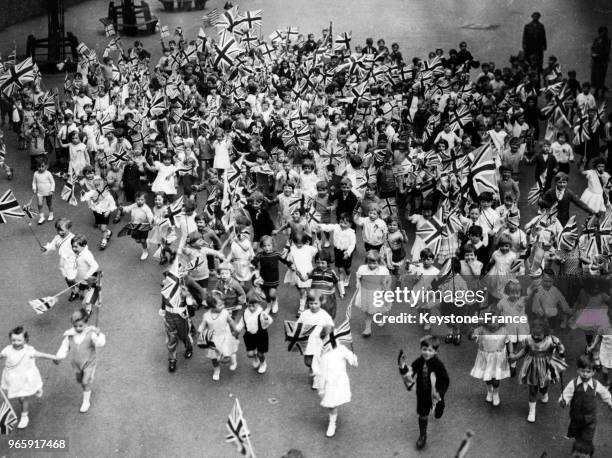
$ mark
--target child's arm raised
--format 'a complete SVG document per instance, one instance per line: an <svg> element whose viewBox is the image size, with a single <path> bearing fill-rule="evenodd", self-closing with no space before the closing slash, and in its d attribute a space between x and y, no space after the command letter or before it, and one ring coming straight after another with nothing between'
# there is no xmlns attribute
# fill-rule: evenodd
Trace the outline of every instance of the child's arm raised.
<svg viewBox="0 0 612 458"><path fill-rule="evenodd" d="M58 356L50 354L36 351L34 351L33 356L34 358L38 358L47 359L55 361L59 359L56 357Z"/></svg>

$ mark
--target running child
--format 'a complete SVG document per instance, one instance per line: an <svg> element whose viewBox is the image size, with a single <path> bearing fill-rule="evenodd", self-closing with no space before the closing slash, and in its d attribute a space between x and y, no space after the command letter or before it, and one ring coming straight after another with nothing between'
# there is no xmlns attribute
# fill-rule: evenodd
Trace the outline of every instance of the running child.
<svg viewBox="0 0 612 458"><path fill-rule="evenodd" d="M351 273L352 258L356 247L356 238L355 231L351 226L351 215L348 213L343 213L339 216L337 224L318 224L320 230L331 233L333 241L334 251L334 263L339 272L340 280L344 285L344 288L348 286Z"/></svg>
<svg viewBox="0 0 612 458"><path fill-rule="evenodd" d="M58 234L40 250L44 252L53 251L57 250L59 257L59 269L68 286L72 286L76 284L74 279L76 275L75 266L75 254L72 248L72 240L75 235L71 232L72 222L66 218L61 218L55 222L55 228ZM73 288L68 301L72 301L78 298L78 291Z"/></svg>
<svg viewBox="0 0 612 458"><path fill-rule="evenodd" d="M33 173L32 190L36 197L39 214L38 224L40 225L45 222L45 217L43 211L43 206L45 202L48 209L48 216L47 221L53 221L54 217L53 210L53 195L55 191L55 181L52 174L48 169L48 160L44 158L37 164L37 170Z"/></svg>
<svg viewBox="0 0 612 458"><path fill-rule="evenodd" d="M125 207L120 207L120 212L130 214L132 228L131 229L131 236L142 248L142 253L140 259L142 261L146 260L149 254L147 244L148 235L154 221L154 215L150 207L145 203L146 193L138 190L135 195L135 203L132 204Z"/></svg>
<svg viewBox="0 0 612 458"><path fill-rule="evenodd" d="M243 315L236 326L237 333L246 330L243 337L246 348L248 358L252 359L253 368L260 374L264 374L267 369L267 363L265 355L268 351L269 347L269 338L267 329L270 325L272 320L257 300L249 300Z"/></svg>

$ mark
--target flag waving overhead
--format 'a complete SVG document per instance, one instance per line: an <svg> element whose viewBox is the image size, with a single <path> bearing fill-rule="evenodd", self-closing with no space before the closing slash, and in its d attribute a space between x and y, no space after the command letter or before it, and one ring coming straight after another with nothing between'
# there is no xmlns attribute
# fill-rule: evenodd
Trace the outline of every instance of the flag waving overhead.
<svg viewBox="0 0 612 458"><path fill-rule="evenodd" d="M245 456L255 458L251 443L249 438L250 434L239 403L239 401L236 397L231 413L229 414L226 426L229 433L226 437L226 442L234 442L239 453Z"/></svg>
<svg viewBox="0 0 612 458"><path fill-rule="evenodd" d="M22 89L25 84L35 81L35 67L31 57L29 57L13 67L10 67L7 72L0 77L0 92L1 92L10 97L14 92Z"/></svg>
<svg viewBox="0 0 612 458"><path fill-rule="evenodd" d="M471 162L470 179L474 192L478 195L485 191L490 192L495 196L499 194L496 172L495 162L493 156L493 149L491 144L487 143L470 153Z"/></svg>
<svg viewBox="0 0 612 458"><path fill-rule="evenodd" d="M21 218L25 217L25 214L21 208L14 195L12 190L9 189L4 193L0 199L0 224L6 223L8 217L15 218Z"/></svg>

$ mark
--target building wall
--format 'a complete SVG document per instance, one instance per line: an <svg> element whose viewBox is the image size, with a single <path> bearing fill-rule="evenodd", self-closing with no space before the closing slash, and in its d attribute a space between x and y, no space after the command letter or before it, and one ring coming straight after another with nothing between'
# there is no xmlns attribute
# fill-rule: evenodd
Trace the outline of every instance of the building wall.
<svg viewBox="0 0 612 458"><path fill-rule="evenodd" d="M46 14L46 5L48 2L54 0L0 0L0 31L12 25L30 18ZM65 9L66 8L79 3L83 3L89 0L64 0Z"/></svg>

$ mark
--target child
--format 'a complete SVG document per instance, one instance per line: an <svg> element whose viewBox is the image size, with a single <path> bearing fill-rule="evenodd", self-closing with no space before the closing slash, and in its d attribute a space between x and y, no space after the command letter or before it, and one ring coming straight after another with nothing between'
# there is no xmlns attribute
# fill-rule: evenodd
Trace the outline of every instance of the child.
<svg viewBox="0 0 612 458"><path fill-rule="evenodd" d="M247 356L252 359L253 368L260 374L264 374L267 369L267 362L264 354L268 352L269 344L269 338L267 329L271 323L271 319L259 302L253 300L249 301L242 317L236 327L238 333L244 329L245 333L243 337L247 352Z"/></svg>
<svg viewBox="0 0 612 458"><path fill-rule="evenodd" d="M531 327L531 335L526 339L524 347L516 353L509 356L509 361L513 362L525 356L525 360L523 363L519 376L519 383L529 386L529 413L527 417L527 422L534 423L536 418L536 405L538 390L542 396L540 401L544 404L548 402L548 389L551 382L556 383L559 375L550 363L554 350L561 356L564 354L564 348L558 338L549 334L549 328L546 322L539 321L535 321Z"/></svg>
<svg viewBox="0 0 612 458"><path fill-rule="evenodd" d="M76 283L73 280L76 274L75 270L75 253L73 252L71 243L74 235L70 230L72 226L72 222L66 218L60 218L55 224L57 235L40 250L45 252L57 250L59 257L59 269L68 286L72 286ZM73 290L70 295L69 301L75 300L78 296L77 291Z"/></svg>
<svg viewBox="0 0 612 458"><path fill-rule="evenodd" d="M71 316L71 322L73 327L65 332L63 341L56 355L57 361L65 359L69 356L71 364L75 372L76 379L83 389L83 400L79 412L84 413L88 411L90 407L91 388L94 380L94 376L97 364L96 355L96 349L105 345L106 341L105 335L96 327L88 326L89 312L84 309L74 310Z"/></svg>
<svg viewBox="0 0 612 458"><path fill-rule="evenodd" d="M490 402L494 406L500 406L499 388L501 380L510 377L510 368L507 356L512 353L512 343L505 327L497 323L491 322L487 322L484 326L476 329L473 335L478 344L478 351L475 363L470 373L472 377L485 381L487 388L486 402Z"/></svg>
<svg viewBox="0 0 612 458"><path fill-rule="evenodd" d="M274 239L270 236L264 236L261 240L262 250L257 253L251 261L254 266L259 269L260 275L263 281L262 288L267 302L272 314L278 313L278 301L276 295L276 291L279 285L279 261L291 267L291 263L281 255L278 251L274 250Z"/></svg>
<svg viewBox="0 0 612 458"><path fill-rule="evenodd" d="M316 186L317 190L317 194L312 203L315 218L322 224L331 224L331 213L333 209L333 206L330 201L328 186L327 182L323 181L319 181ZM330 247L330 236L324 229L322 236L322 240L324 240L324 247L326 248Z"/></svg>
<svg viewBox="0 0 612 458"><path fill-rule="evenodd" d="M364 329L361 335L365 338L370 337L372 333L371 326L374 313L386 313L390 308L390 304L375 305L374 297L375 291L385 291L389 289L392 279L386 266L380 265L380 256L378 251L371 250L366 253L365 261L366 263L358 268L356 274L356 282L357 290L354 305L359 308L364 312Z"/></svg>
<svg viewBox="0 0 612 458"><path fill-rule="evenodd" d="M610 178L610 176L605 170L606 161L602 158L597 158L592 163L592 168L588 170L583 170L582 174L586 177L588 186L583 193L580 198L591 210L594 213L606 212L606 206L604 200L604 190Z"/></svg>
<svg viewBox="0 0 612 458"><path fill-rule="evenodd" d="M162 193L156 193L154 199L154 205L152 209L153 219L152 228L148 235L147 242L148 245L152 245L155 249L153 257L156 258L158 250L160 254L160 264L162 264L161 245L162 247L162 236L166 229L161 227L162 223L165 219L166 207L165 195Z"/></svg>
<svg viewBox="0 0 612 458"><path fill-rule="evenodd" d="M228 257L228 262L231 262L234 267L234 278L240 282L244 287L246 283L250 281L253 275L251 263L255 255L250 238L250 231L248 227L243 227L238 233L238 237L231 242L230 249L230 253Z"/></svg>
<svg viewBox="0 0 612 458"><path fill-rule="evenodd" d="M0 358L6 358L5 367L2 373L0 389L4 390L7 394L8 399L18 398L22 408L20 420L17 426L18 429L25 429L29 423L29 397L33 395L41 398L43 391L43 382L39 371L35 363L35 358L40 358L56 360L54 355L38 352L32 346L28 345L28 334L21 325L8 332L11 345L5 347L0 353Z"/></svg>
<svg viewBox="0 0 612 458"><path fill-rule="evenodd" d="M553 285L554 281L554 273L551 269L546 269L543 274L541 286L534 291L531 306L532 313L541 319L548 321L549 326L553 329L559 329L559 327L565 327L567 320L567 316L570 315L571 311L565 298L556 286Z"/></svg>
<svg viewBox="0 0 612 458"><path fill-rule="evenodd" d="M586 348L587 353L594 354L595 356L595 349L599 346L595 359L596 363L598 360L601 366L602 380L604 386L610 388L610 378L609 374L612 367L612 326L604 327L599 329L593 343Z"/></svg>
<svg viewBox="0 0 612 458"><path fill-rule="evenodd" d="M404 365L400 367L400 373L404 379L405 386L410 390L412 386L416 381L417 410L419 429L419 437L415 446L420 450L425 447L427 438L428 417L433 407L435 419L442 418L445 406L444 398L450 382L447 371L437 355L439 344L438 337L427 335L420 339L421 356L412 362L410 368Z"/></svg>
<svg viewBox="0 0 612 458"><path fill-rule="evenodd" d="M367 217L360 217L356 212L354 215L354 221L356 225L363 227L362 235L366 252L373 250L379 252L385 242L388 231L387 225L380 217L380 208L373 206L371 206Z"/></svg>
<svg viewBox="0 0 612 458"><path fill-rule="evenodd" d="M131 230L131 236L136 242L142 246L142 253L140 259L142 261L146 260L148 256L147 240L149 233L154 221L154 216L152 211L149 206L145 203L146 194L140 191L135 194L136 202L126 207L120 207L120 213L130 213L132 229Z"/></svg>
<svg viewBox="0 0 612 458"><path fill-rule="evenodd" d="M155 193L162 192L166 195L168 201L173 201L177 193L175 179L175 175L177 168L172 161L172 156L165 154L161 157L161 162L155 160L152 165L146 164L145 167L152 172L157 172L156 177L151 186L151 191Z"/></svg>
<svg viewBox="0 0 612 458"><path fill-rule="evenodd" d="M557 171L562 172L569 174L570 170L570 162L574 162L574 153L571 145L567 143L567 137L565 133L559 132L557 135L557 141L553 142L551 146L551 151L553 155L557 162Z"/></svg>
<svg viewBox="0 0 612 458"><path fill-rule="evenodd" d="M69 161L68 176L80 176L84 168L90 164L90 160L86 145L82 143L78 132L73 132L71 135L71 141L69 147Z"/></svg>
<svg viewBox="0 0 612 458"><path fill-rule="evenodd" d="M332 318L326 311L321 308L321 303L319 295L313 292L309 292L306 300L308 309L303 311L298 318L297 323L302 323L306 325L316 326L309 335L306 347L304 351L304 363L309 369L309 377L312 383L312 388L317 389L314 380L314 373L318 372L321 352L323 347L323 341L321 335L321 330L325 327L333 327L334 323Z"/></svg>
<svg viewBox="0 0 612 458"><path fill-rule="evenodd" d="M487 271L487 283L489 294L496 303L503 295L503 291L509 279L513 277L511 273L511 269L513 262L517 259L517 255L510 250L511 244L510 238L504 235L499 238L497 250L493 252L491 259L485 271Z"/></svg>
<svg viewBox="0 0 612 458"><path fill-rule="evenodd" d="M356 355L346 347L337 343L330 335L332 331L332 327L326 327L321 330L322 338L325 336L330 336L330 341L331 349L324 351L321 357L319 366L315 375L315 385L321 398L320 406L329 409L329 424L326 432L326 436L331 438L335 435L338 412L338 407L351 401L351 394L350 383L346 369L347 363L356 368L358 364Z"/></svg>
<svg viewBox="0 0 612 458"><path fill-rule="evenodd" d="M311 285L311 281L308 277L314 268L313 262L318 251L315 247L305 244L304 237L298 234L293 236L293 243L289 250L288 260L295 266L295 271L287 271L284 280L285 283L294 284L298 290L299 294L299 305L298 316L305 310L307 291Z"/></svg>
<svg viewBox="0 0 612 458"><path fill-rule="evenodd" d="M390 214L385 221L388 227L387 240L387 245L391 254L390 259L390 266L388 266L392 274L397 275L401 264L406 256L404 244L408 242L408 238L405 232L401 229L398 217Z"/></svg>
<svg viewBox="0 0 612 458"><path fill-rule="evenodd" d="M81 201L87 202L94 215L95 223L99 227L102 234L102 238L99 245L99 250L105 250L112 235L112 231L108 227L110 215L116 208L116 203L112 196L108 187L102 178L94 178L94 189L89 191L82 195Z"/></svg>
<svg viewBox="0 0 612 458"><path fill-rule="evenodd" d="M315 292L320 295L323 309L330 314L331 318L335 318L336 312L336 302L335 289L337 288L342 299L344 296L344 284L340 281L337 273L330 267L331 259L328 251L318 252L315 258L316 266L312 272L308 276L311 280L311 291Z"/></svg>
<svg viewBox="0 0 612 458"><path fill-rule="evenodd" d="M522 291L519 281L515 279L510 279L504 287L504 295L497 304L496 307L500 314L504 316L522 317L527 318L527 297L521 295ZM524 342L530 335L529 323L510 323L505 326L507 333L510 337L511 344L516 344L520 342ZM511 368L515 368L515 364L511 364Z"/></svg>
<svg viewBox="0 0 612 458"><path fill-rule="evenodd" d="M320 224L319 229L332 233L334 250L334 264L339 270L340 281L347 287L349 285L350 271L352 263L352 259L356 246L356 237L354 229L351 228L351 215L348 213L342 213L338 219L338 224Z"/></svg>
<svg viewBox="0 0 612 458"><path fill-rule="evenodd" d="M99 274L99 265L93 256L87 245L87 241L84 235L80 234L76 234L70 241L72 250L75 255L75 270L72 272L75 277L67 279L78 285L79 292L82 293L84 298L89 298L88 293L98 279ZM85 304L88 314L91 310L92 304L87 302Z"/></svg>
<svg viewBox="0 0 612 458"><path fill-rule="evenodd" d="M55 191L55 181L52 174L48 170L48 160L45 158L39 162L37 170L33 173L32 190L36 196L39 215L38 225L44 224L45 218L43 212L43 203L46 202L48 210L48 221L53 221L54 217L53 210L53 195Z"/></svg>
<svg viewBox="0 0 612 458"><path fill-rule="evenodd" d="M564 408L569 404L570 408L570 423L567 436L575 439L572 449L572 453L579 453L590 456L594 454L593 440L596 424L596 406L595 399L597 394L605 404L612 408L612 397L609 391L600 383L593 379L595 371L595 362L586 355L581 355L577 361L577 368L578 376L567 384L559 400L559 404Z"/></svg>
<svg viewBox="0 0 612 458"><path fill-rule="evenodd" d="M214 345L208 349L208 358L211 359L213 367L213 374L212 378L215 382L220 380L220 363L229 360L229 367L230 371L235 371L237 367L236 353L240 342L236 338L238 332L230 314L225 308L223 299L217 295L209 295L206 301L209 309L204 313L202 321L198 329L201 339L204 340L205 331L207 331Z"/></svg>
<svg viewBox="0 0 612 458"><path fill-rule="evenodd" d="M423 200L421 207L421 214L414 214L408 217L409 222L416 225L416 232L417 234L412 246L410 258L412 262L419 262L421 251L426 248L425 242L423 237L419 235L419 230L429 226L429 220L432 216L434 207L431 200Z"/></svg>
<svg viewBox="0 0 612 458"><path fill-rule="evenodd" d="M221 252L208 248L202 234L198 232L194 232L188 236L186 244L182 249L181 254L185 255L188 262L187 266L188 271L184 278L185 284L190 294L197 302L200 306L205 302L210 274L208 260L208 256L224 261L226 259ZM193 316L195 309L189 306L190 310L190 316Z"/></svg>

